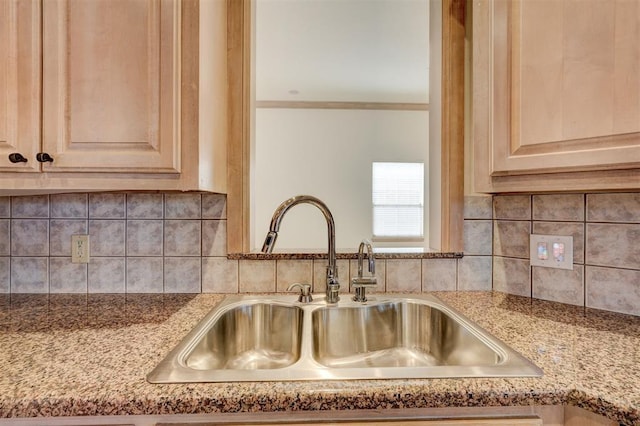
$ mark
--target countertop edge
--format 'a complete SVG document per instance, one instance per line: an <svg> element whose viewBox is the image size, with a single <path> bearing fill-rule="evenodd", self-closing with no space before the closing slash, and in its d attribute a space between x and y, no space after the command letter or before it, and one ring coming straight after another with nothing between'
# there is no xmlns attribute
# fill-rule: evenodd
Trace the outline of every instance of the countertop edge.
<svg viewBox="0 0 640 426"><path fill-rule="evenodd" d="M106 415L153 415L178 414L245 413L288 411L311 411L369 409L395 409L526 406L535 405L561 405L569 403L568 395L572 392L559 391L547 393L527 392L511 394L495 390L470 393L464 391L456 392L415 394L410 392L401 393L395 388L384 391L345 396L339 391L314 395L285 395L253 394L246 398L240 397L229 397L222 400L201 395L188 398L177 398L167 397L156 400L123 398L86 399L70 397L66 398L20 399L0 398L0 418L95 416Z"/></svg>
<svg viewBox="0 0 640 426"><path fill-rule="evenodd" d="M640 424L640 412L632 408L621 407L601 397L573 389L542 393L534 391L512 393L494 390L471 393L463 391L456 392L418 394L409 392L401 393L395 388L384 391L345 396L338 391L313 395L288 395L252 394L249 398L237 397L218 399L202 395L185 398L164 397L156 400L129 398L116 398L86 399L74 397L62 398L24 399L0 398L0 418L23 418L124 415L212 414L217 413L248 413L288 411L305 411L387 409L405 409L526 406L537 405L543 406L568 405L582 408L623 424Z"/></svg>

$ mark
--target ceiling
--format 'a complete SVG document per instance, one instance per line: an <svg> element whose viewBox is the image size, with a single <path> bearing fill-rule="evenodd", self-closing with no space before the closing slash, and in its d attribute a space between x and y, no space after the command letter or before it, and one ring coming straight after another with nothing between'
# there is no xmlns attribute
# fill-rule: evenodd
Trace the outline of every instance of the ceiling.
<svg viewBox="0 0 640 426"><path fill-rule="evenodd" d="M256 0L255 57L256 100L372 102L429 103L429 0Z"/></svg>

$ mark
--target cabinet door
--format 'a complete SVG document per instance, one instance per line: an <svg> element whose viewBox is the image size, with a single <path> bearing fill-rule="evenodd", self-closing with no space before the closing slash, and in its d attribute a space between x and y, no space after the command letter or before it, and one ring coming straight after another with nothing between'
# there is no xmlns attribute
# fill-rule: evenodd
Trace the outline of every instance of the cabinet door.
<svg viewBox="0 0 640 426"><path fill-rule="evenodd" d="M40 146L40 8L39 1L31 0L2 0L0 4L0 171L34 172L39 170L39 165L34 158ZM13 163L8 159L11 153L20 153L28 162Z"/></svg>
<svg viewBox="0 0 640 426"><path fill-rule="evenodd" d="M527 181L526 175L544 175L554 185L562 188L564 184L552 180L587 178L591 173L591 181L585 180L585 189L596 189L605 182L597 176L618 176L620 181L603 185L632 187L634 175L636 187L640 187L640 67L640 3L636 1L560 0L538 1L510 0L474 1L474 136L481 175L475 178L480 180L492 178L494 183L506 182L500 190L519 189L554 189L548 185L527 188L525 184L536 185L535 179ZM509 178L517 187L508 187Z"/></svg>
<svg viewBox="0 0 640 426"><path fill-rule="evenodd" d="M175 173L180 172L180 87L179 83L180 45L180 2L175 0L48 0L43 3L43 124L42 149L53 157L54 161L43 165L43 171L122 172Z"/></svg>

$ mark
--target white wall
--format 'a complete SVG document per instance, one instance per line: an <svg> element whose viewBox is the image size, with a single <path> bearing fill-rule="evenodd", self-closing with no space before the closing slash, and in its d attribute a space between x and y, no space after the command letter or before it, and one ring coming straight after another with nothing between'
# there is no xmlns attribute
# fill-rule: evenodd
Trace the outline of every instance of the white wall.
<svg viewBox="0 0 640 426"><path fill-rule="evenodd" d="M423 0L256 0L255 51L255 100L260 101L323 101L429 103L429 37L430 1ZM428 188L429 111L409 111L262 109L255 109L251 155L251 248L260 249L274 210L284 199L301 194L314 195L327 203L336 221L337 247L353 250L364 237L370 238L372 233L371 192L371 162L376 161L425 162L425 188ZM284 219L276 250L313 248L326 249L326 227L323 216L313 206L296 206ZM428 241L428 207L425 206L425 241Z"/></svg>
<svg viewBox="0 0 640 426"><path fill-rule="evenodd" d="M256 0L256 95L258 100L355 101L388 102L428 102L429 44L429 2L425 0Z"/></svg>
<svg viewBox="0 0 640 426"><path fill-rule="evenodd" d="M318 110L298 109L256 109L256 153L255 175L261 177L253 181L255 230L252 234L252 248L260 248L274 210L283 201L291 196L306 194L318 197L328 205L336 222L336 247L354 250L362 238L371 238L372 231L371 180L371 163L375 161L413 162L421 161L428 165L428 131L429 113L425 111ZM314 206L300 205L290 210L282 223L275 250L310 248L327 249L327 231L324 217ZM425 216L425 240L428 241L428 218Z"/></svg>

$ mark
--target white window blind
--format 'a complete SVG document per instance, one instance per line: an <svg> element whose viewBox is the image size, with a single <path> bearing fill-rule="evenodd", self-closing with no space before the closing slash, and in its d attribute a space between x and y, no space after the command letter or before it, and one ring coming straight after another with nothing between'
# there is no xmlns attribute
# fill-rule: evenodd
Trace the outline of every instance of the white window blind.
<svg viewBox="0 0 640 426"><path fill-rule="evenodd" d="M373 236L387 238L423 238L424 184L424 163L406 163L374 162L372 166Z"/></svg>

